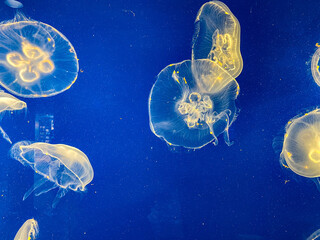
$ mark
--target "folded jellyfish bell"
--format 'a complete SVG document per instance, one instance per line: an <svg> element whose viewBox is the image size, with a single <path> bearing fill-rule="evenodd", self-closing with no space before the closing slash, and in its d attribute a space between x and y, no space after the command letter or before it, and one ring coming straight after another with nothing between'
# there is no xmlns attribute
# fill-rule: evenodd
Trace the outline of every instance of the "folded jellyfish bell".
<svg viewBox="0 0 320 240"><path fill-rule="evenodd" d="M73 46L64 35L50 25L37 21L26 18L22 13L18 12L13 20L0 23L0 85L10 92L16 95L28 98L48 97L58 94L70 88L77 78L79 66L77 56Z"/></svg>
<svg viewBox="0 0 320 240"><path fill-rule="evenodd" d="M284 138L280 161L284 166L288 166L292 171L301 176L314 179L318 187L319 186L320 168L320 109L316 109L310 112L309 112L302 116L295 117L289 121L286 127L286 132Z"/></svg>
<svg viewBox="0 0 320 240"><path fill-rule="evenodd" d="M185 61L176 64L172 64L163 69L159 74L155 83L152 88L149 98L149 111L150 127L154 134L159 137L164 139L169 145L180 146L193 149L200 148L209 143L212 142L216 145L218 141L217 137L223 133L227 144L230 144L228 133L229 128L236 116L236 111L235 100L239 93L239 86L235 79L227 72L222 68L211 60L203 59L204 60Z"/></svg>
<svg viewBox="0 0 320 240"><path fill-rule="evenodd" d="M237 19L226 5L219 1L211 1L203 4L198 13L195 22L195 31L192 44L192 59L209 59L214 61L226 70L232 77L236 78L241 73L243 66L243 62L240 50L240 25Z"/></svg>
<svg viewBox="0 0 320 240"><path fill-rule="evenodd" d="M85 191L88 184L92 181L94 174L90 161L84 153L78 149L64 144L52 144L39 142L33 143L22 141L13 145L10 151L12 157L24 165L29 166L38 174L40 175L40 179L34 183L30 190L25 193L23 200L25 200L31 193L35 191L35 195L38 196L51 190L57 188L59 188L58 192L53 202L52 207L55 207L59 201L69 190L78 191Z"/></svg>
<svg viewBox="0 0 320 240"><path fill-rule="evenodd" d="M34 219L28 219L20 228L15 236L14 240L35 240L38 235L39 231L39 229L37 221Z"/></svg>

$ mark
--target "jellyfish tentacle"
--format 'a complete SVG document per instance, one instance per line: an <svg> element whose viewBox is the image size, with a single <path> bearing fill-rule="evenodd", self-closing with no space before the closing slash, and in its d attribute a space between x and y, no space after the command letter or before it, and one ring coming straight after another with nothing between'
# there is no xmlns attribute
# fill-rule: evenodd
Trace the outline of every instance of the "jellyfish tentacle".
<svg viewBox="0 0 320 240"><path fill-rule="evenodd" d="M0 132L2 136L5 140L11 144L12 144L12 142L8 135L3 129L0 125Z"/></svg>
<svg viewBox="0 0 320 240"><path fill-rule="evenodd" d="M54 199L52 204L52 208L55 208L59 202L61 198L65 196L68 191L68 189L66 188L60 188L57 193L55 199Z"/></svg>
<svg viewBox="0 0 320 240"><path fill-rule="evenodd" d="M40 191L35 193L35 196L39 196L44 193L46 193L58 187L56 184L53 184L53 186L48 188L46 188Z"/></svg>
<svg viewBox="0 0 320 240"><path fill-rule="evenodd" d="M42 186L42 185L48 181L48 179L44 178L39 179L41 180L36 181L32 187L25 193L23 197L23 201L30 196L30 194L38 188Z"/></svg>

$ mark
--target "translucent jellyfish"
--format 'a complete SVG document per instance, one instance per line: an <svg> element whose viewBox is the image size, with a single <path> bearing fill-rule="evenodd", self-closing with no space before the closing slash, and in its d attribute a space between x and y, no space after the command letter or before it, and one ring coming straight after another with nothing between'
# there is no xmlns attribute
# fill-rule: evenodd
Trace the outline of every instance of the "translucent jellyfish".
<svg viewBox="0 0 320 240"><path fill-rule="evenodd" d="M286 127L286 131L284 139L283 146L281 154L281 161L285 166L285 164L295 173L304 177L311 178L316 178L320 176L320 109L316 109L300 117L296 117L289 121Z"/></svg>
<svg viewBox="0 0 320 240"><path fill-rule="evenodd" d="M6 112L17 111L21 110L26 109L27 106L26 103L5 92L0 90L0 122L4 116ZM9 137L6 133L2 128L0 125L0 133L4 139L8 141L11 145L12 143Z"/></svg>
<svg viewBox="0 0 320 240"><path fill-rule="evenodd" d="M243 66L242 57L240 51L240 25L237 19L226 5L219 1L211 1L206 3L200 8L195 21L195 31L192 44L192 59L211 59L227 71L232 77L236 78L241 73Z"/></svg>
<svg viewBox="0 0 320 240"><path fill-rule="evenodd" d="M33 219L29 219L24 223L15 236L14 240L35 240L39 232L39 229L37 221Z"/></svg>
<svg viewBox="0 0 320 240"><path fill-rule="evenodd" d="M180 146L193 149L200 148L212 141L216 146L218 142L217 136L223 133L227 144L230 144L228 134L228 130L236 115L235 99L237 98L239 91L239 85L233 77L219 65L212 61L204 59L192 61L188 60L176 64L172 64L168 66L160 72L155 83L152 88L149 99L149 111L150 125L151 129L155 135L165 140L169 145Z"/></svg>
<svg viewBox="0 0 320 240"><path fill-rule="evenodd" d="M320 229L317 230L310 235L306 240L315 240L320 238Z"/></svg>
<svg viewBox="0 0 320 240"><path fill-rule="evenodd" d="M69 89L76 79L78 74L78 61L76 53L72 45L64 35L54 28L44 23L29 19L20 13L17 13L14 19L0 24L0 85L12 93L23 97L32 98L53 96Z"/></svg>
<svg viewBox="0 0 320 240"><path fill-rule="evenodd" d="M14 8L22 8L23 6L24 5L20 2L15 0L5 0L5 5L6 3L9 7Z"/></svg>
<svg viewBox="0 0 320 240"><path fill-rule="evenodd" d="M320 45L318 44L315 45L318 47L318 48L314 54L311 61L311 69L312 75L314 79L314 80L317 84L318 85L320 86L320 77L319 66L320 50Z"/></svg>
<svg viewBox="0 0 320 240"><path fill-rule="evenodd" d="M92 181L94 173L88 158L83 152L76 148L67 145L59 144L52 144L39 142L33 143L24 141L14 144L10 151L12 157L24 165L30 166L41 178L37 181L34 184L24 195L23 200L25 200L34 190L36 197L51 190L57 188L59 188L58 192L53 202L52 207L54 208L62 197L66 194L68 190L79 191L85 191L87 185Z"/></svg>

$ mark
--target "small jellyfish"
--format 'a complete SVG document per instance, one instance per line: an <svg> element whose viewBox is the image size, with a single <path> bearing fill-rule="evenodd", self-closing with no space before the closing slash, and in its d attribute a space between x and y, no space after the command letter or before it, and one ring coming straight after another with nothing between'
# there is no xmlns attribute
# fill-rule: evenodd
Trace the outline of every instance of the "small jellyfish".
<svg viewBox="0 0 320 240"><path fill-rule="evenodd" d="M310 235L306 240L315 240L320 238L320 229L317 230Z"/></svg>
<svg viewBox="0 0 320 240"><path fill-rule="evenodd" d="M320 50L320 46L317 42L316 46L318 47L316 51L312 57L311 64L311 69L312 75L314 79L314 80L319 87L320 85L320 77L319 66Z"/></svg>
<svg viewBox="0 0 320 240"><path fill-rule="evenodd" d="M287 165L292 171L301 176L309 178L318 178L320 175L320 109L316 109L302 116L295 117L289 121L286 127L286 132L284 138L283 146L280 159L281 163L285 166Z"/></svg>
<svg viewBox="0 0 320 240"><path fill-rule="evenodd" d="M5 0L5 4L12 8L17 8L15 9L19 8L22 8L23 6L24 5L20 2L15 0Z"/></svg>
<svg viewBox="0 0 320 240"><path fill-rule="evenodd" d="M39 231L39 229L37 221L33 219L29 219L23 224L15 236L14 240L35 240L38 235Z"/></svg>
<svg viewBox="0 0 320 240"><path fill-rule="evenodd" d="M220 65L223 68L235 79L241 72L243 67L243 63L240 51L240 25L237 19L226 5L219 1L210 1L201 6L195 21L195 31L192 43L192 59L209 59Z"/></svg>
<svg viewBox="0 0 320 240"><path fill-rule="evenodd" d="M41 177L24 195L23 200L25 200L34 190L36 197L51 190L57 188L59 188L58 192L53 202L52 207L54 208L62 197L70 190L77 191L85 191L87 185L92 181L94 173L89 160L83 152L76 148L67 145L59 144L52 144L39 142L33 143L22 141L13 145L10 151L12 157L24 165L29 166Z"/></svg>
<svg viewBox="0 0 320 240"><path fill-rule="evenodd" d="M4 116L7 113L5 112L17 111L21 110L26 109L27 106L26 103L5 92L0 90L0 122ZM0 125L0 133L5 140L12 144L12 143L9 137Z"/></svg>
<svg viewBox="0 0 320 240"><path fill-rule="evenodd" d="M24 15L18 12L13 20L1 23L0 26L0 84L10 92L16 95L28 98L48 97L58 94L70 88L72 84L76 81L79 69L77 56L74 48L65 36L53 27L47 24L26 18Z"/></svg>
<svg viewBox="0 0 320 240"><path fill-rule="evenodd" d="M212 141L216 146L218 142L217 136L224 133L225 141L229 145L228 129L236 117L236 111L235 100L239 93L239 85L233 77L220 66L211 60L204 59L192 61L188 60L180 63L169 65L160 72L155 83L152 88L149 98L149 111L150 127L153 133L157 136L164 139L169 145L180 146L193 149L200 148Z"/></svg>

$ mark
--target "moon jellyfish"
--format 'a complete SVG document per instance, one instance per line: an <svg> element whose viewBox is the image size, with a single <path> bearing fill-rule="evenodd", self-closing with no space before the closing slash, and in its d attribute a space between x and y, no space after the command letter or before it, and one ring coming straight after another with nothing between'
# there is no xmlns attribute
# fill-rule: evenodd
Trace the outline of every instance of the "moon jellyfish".
<svg viewBox="0 0 320 240"><path fill-rule="evenodd" d="M1 121L6 112L16 111L25 109L27 107L26 103L5 92L0 90L0 121ZM5 140L12 144L12 143L9 137L0 125L0 133Z"/></svg>
<svg viewBox="0 0 320 240"><path fill-rule="evenodd" d="M314 80L319 87L320 85L320 77L319 66L320 50L320 45L318 44L315 45L318 47L318 48L312 57L311 64L311 69L312 75L314 79Z"/></svg>
<svg viewBox="0 0 320 240"><path fill-rule="evenodd" d="M79 66L77 56L74 48L65 36L53 27L47 24L26 18L23 14L17 13L14 19L0 24L0 84L10 92L16 95L29 98L46 97L58 94L70 88L77 78Z"/></svg>
<svg viewBox="0 0 320 240"><path fill-rule="evenodd" d="M226 70L232 77L236 78L241 72L243 67L243 63L240 51L240 25L237 19L226 5L219 1L210 1L201 6L195 21L195 31L192 44L192 59L210 59Z"/></svg>
<svg viewBox="0 0 320 240"><path fill-rule="evenodd" d="M39 229L37 221L33 219L29 219L24 223L15 236L14 240L35 240L39 232Z"/></svg>
<svg viewBox="0 0 320 240"><path fill-rule="evenodd" d="M23 6L24 5L20 2L15 0L5 0L5 4L12 8L22 8Z"/></svg>
<svg viewBox="0 0 320 240"><path fill-rule="evenodd" d="M10 151L12 157L24 165L29 166L38 174L40 175L40 180L36 181L32 187L24 194L23 201L33 192L38 196L58 187L59 189L51 207L54 208L62 197L70 190L77 191L85 191L87 185L92 181L94 173L89 160L83 152L76 148L67 145L59 144L52 144L39 142L33 143L24 141L14 144Z"/></svg>
<svg viewBox="0 0 320 240"><path fill-rule="evenodd" d="M284 138L283 146L280 159L281 163L285 166L287 165L292 171L301 176L308 178L312 178L316 183L319 190L320 190L319 186L320 166L320 109L316 109L302 116L296 117L289 121L286 127L286 132Z"/></svg>
<svg viewBox="0 0 320 240"><path fill-rule="evenodd" d="M228 130L236 116L236 110L235 101L239 92L239 86L235 79L226 71L221 66L210 60L205 59L192 61L188 60L180 63L169 65L160 72L155 83L152 88L149 99L149 109L150 127L154 134L163 139L170 145L181 146L194 149L200 148L209 143L212 142L216 145L218 141L217 137L224 132L225 142L230 145Z"/></svg>

